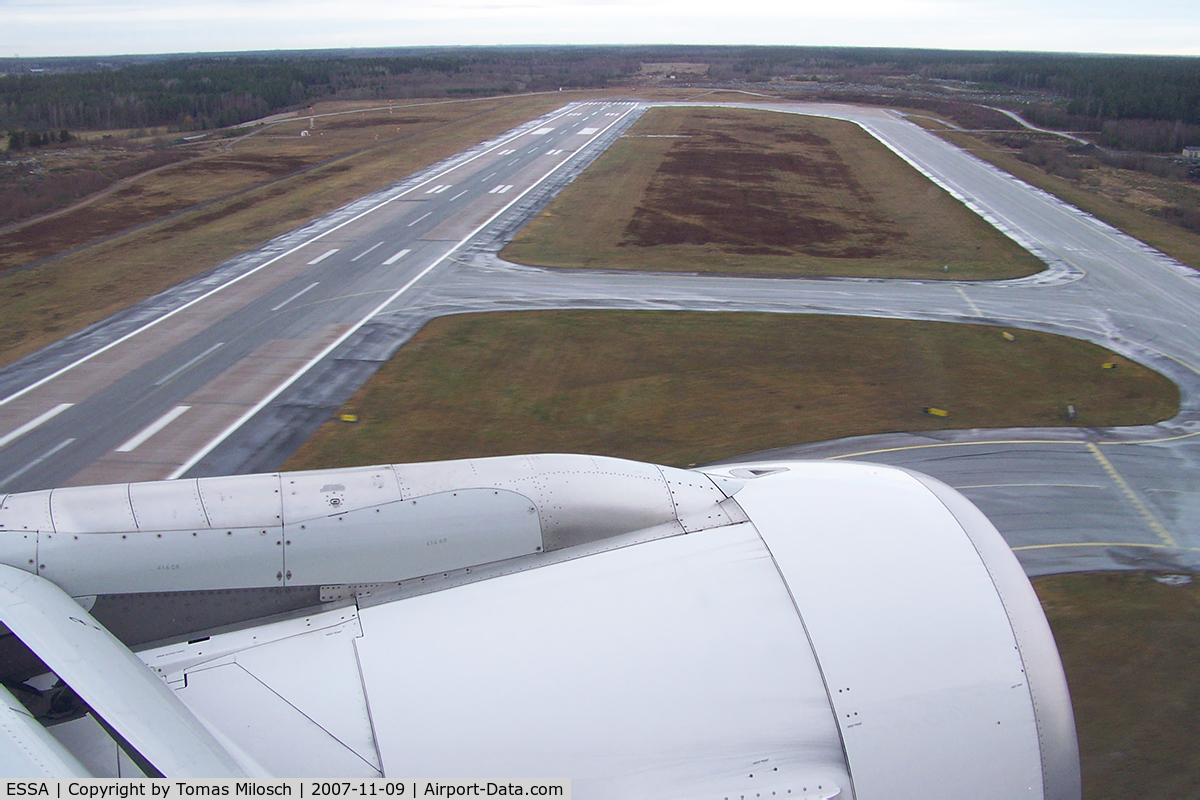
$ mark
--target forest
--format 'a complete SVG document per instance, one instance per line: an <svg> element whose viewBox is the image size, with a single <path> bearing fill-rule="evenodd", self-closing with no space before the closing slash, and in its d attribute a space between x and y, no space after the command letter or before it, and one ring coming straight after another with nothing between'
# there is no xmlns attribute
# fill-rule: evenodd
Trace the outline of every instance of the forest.
<svg viewBox="0 0 1200 800"><path fill-rule="evenodd" d="M322 100L462 96L576 88L618 87L638 81L643 63L706 63L707 73L686 76L693 85L713 87L770 84L782 94L807 92L829 97L883 87L902 98L957 100L963 90L1021 113L1032 123L1056 129L1086 132L1107 148L1176 153L1183 145L1200 144L1200 58L973 52L855 48L642 46L638 47L540 47L359 50L28 60L0 59L0 128L37 142L51 132L163 127L176 132L226 127ZM956 96L945 87L956 82Z"/></svg>

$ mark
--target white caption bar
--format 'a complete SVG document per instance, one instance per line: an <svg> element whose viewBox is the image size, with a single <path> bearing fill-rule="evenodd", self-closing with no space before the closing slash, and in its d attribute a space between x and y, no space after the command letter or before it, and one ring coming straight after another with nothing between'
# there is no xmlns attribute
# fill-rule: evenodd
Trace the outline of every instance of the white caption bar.
<svg viewBox="0 0 1200 800"><path fill-rule="evenodd" d="M281 797L302 799L307 797L372 798L376 800L408 800L412 798L513 797L535 797L571 800L571 784L569 780L539 781L472 781L377 779L332 781L328 779L321 781L289 779L265 780L203 780L110 778L105 779L55 780L28 779L0 784L0 797L18 797L83 798L87 800L127 800L131 798L161 798L165 800L200 796L209 797Z"/></svg>

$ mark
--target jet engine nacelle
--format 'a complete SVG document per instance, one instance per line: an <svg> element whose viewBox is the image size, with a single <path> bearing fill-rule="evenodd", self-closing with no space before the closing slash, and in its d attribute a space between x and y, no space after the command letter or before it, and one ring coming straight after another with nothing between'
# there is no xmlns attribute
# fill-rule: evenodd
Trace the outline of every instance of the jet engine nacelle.
<svg viewBox="0 0 1200 800"><path fill-rule="evenodd" d="M159 768L289 777L453 776L566 777L575 797L1080 797L1079 761L1070 699L1055 644L1040 605L1016 558L984 515L954 489L926 476L885 466L839 462L772 462L683 470L612 459L558 454L53 490L5 497L0 509L0 619L126 740L146 743L139 760ZM278 619L196 634L131 654L69 596L287 585L340 585L345 600ZM82 764L34 729L29 741L76 773ZM95 753L97 725L54 740ZM141 664L150 665L165 684L148 701ZM27 750L5 750L0 740L0 768ZM11 697L0 711L21 717Z"/></svg>

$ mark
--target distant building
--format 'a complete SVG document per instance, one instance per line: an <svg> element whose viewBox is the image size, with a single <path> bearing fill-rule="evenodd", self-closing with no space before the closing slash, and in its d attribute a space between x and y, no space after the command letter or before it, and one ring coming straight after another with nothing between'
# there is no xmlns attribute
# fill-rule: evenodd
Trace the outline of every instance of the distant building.
<svg viewBox="0 0 1200 800"><path fill-rule="evenodd" d="M1200 146L1183 147L1182 154L1184 158L1200 159Z"/></svg>

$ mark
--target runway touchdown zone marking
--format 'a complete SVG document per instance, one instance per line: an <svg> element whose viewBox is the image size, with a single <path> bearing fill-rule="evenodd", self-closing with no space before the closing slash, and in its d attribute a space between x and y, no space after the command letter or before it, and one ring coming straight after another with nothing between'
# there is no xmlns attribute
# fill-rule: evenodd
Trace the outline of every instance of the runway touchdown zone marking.
<svg viewBox="0 0 1200 800"><path fill-rule="evenodd" d="M0 447L4 447L11 442L30 432L74 405L73 403L63 403L58 405L27 423L10 432L10 433L0 438Z"/></svg>
<svg viewBox="0 0 1200 800"><path fill-rule="evenodd" d="M316 265L338 252L340 248L334 248L306 263L311 266Z"/></svg>
<svg viewBox="0 0 1200 800"><path fill-rule="evenodd" d="M117 452L131 452L166 427L192 407L187 405L178 405L116 449Z"/></svg>
<svg viewBox="0 0 1200 800"><path fill-rule="evenodd" d="M67 439L44 454L15 472L0 480L0 488L18 478L25 473L48 459L77 440L73 437Z"/></svg>
<svg viewBox="0 0 1200 800"><path fill-rule="evenodd" d="M406 248L401 250L383 262L383 265L387 266L393 264L412 251Z"/></svg>

